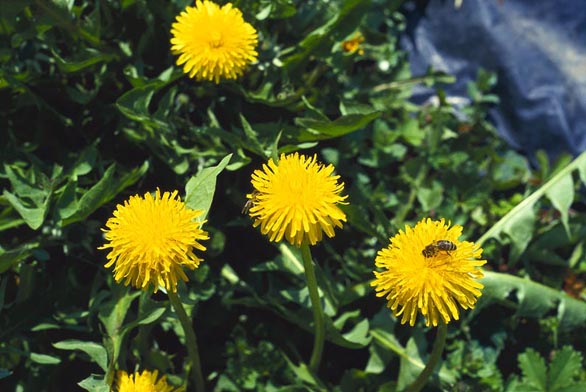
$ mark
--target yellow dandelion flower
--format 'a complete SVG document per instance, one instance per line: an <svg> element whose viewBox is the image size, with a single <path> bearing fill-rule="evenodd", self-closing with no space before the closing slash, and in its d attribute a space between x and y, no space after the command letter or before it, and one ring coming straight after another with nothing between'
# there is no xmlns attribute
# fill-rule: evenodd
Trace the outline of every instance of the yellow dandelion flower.
<svg viewBox="0 0 586 392"><path fill-rule="evenodd" d="M243 74L244 70L249 63L256 61L258 55L255 50L258 40L257 32L253 26L243 20L241 11L233 7L230 2L221 7L213 2L206 0L197 0L194 7L188 7L176 17L176 22L172 24L171 35L172 52L179 55L177 62L178 67L182 65L184 72L192 78L219 82L221 78L234 79Z"/></svg>
<svg viewBox="0 0 586 392"><path fill-rule="evenodd" d="M347 204L344 200L348 197L339 195L343 190L343 183L338 183L339 175L333 175L334 169L333 165L326 166L316 161L316 157L308 157L295 153L287 155L282 154L277 164L271 159L263 166L262 170L256 170L252 175L253 193L247 195L250 204L249 213L254 220L254 227L260 226L262 234L267 235L270 241L280 242L284 236L290 243L299 246L306 240L313 246L322 239L322 231L329 237L335 236L334 227L342 227L341 221L346 221L346 216L336 204Z"/></svg>
<svg viewBox="0 0 586 392"><path fill-rule="evenodd" d="M200 228L203 223L194 220L204 212L200 210L190 210L177 196L177 190L172 193L166 192L161 196L158 188L154 197L148 192L142 198L138 195L132 196L122 205L118 205L111 218L106 222L105 237L109 242L98 249L112 248L107 257L108 261L105 268L115 265L113 271L115 280L119 282L123 280L125 285L130 285L146 291L151 283L156 293L160 285L168 291L176 292L178 278L186 282L188 278L182 268L196 269L202 260L195 255L193 249L203 250L207 249L198 241L209 239L207 232Z"/></svg>
<svg viewBox="0 0 586 392"><path fill-rule="evenodd" d="M365 41L365 39L361 32L357 32L353 37L347 40L343 41L342 46L342 50L347 53L353 53L358 52L359 55L363 55L365 51L361 48L361 44Z"/></svg>
<svg viewBox="0 0 586 392"><path fill-rule="evenodd" d="M381 272L374 272L376 279L370 284L375 287L377 296L387 298L388 306L396 317L401 316L401 324L408 322L412 327L415 323L418 312L422 313L427 325L437 326L440 319L445 323L459 319L459 310L457 305L464 309L474 308L483 287L477 280L483 277L482 271L477 268L485 264L487 260L480 260L482 249L471 242L458 240L462 232L462 226L446 224L444 220L434 221L428 218L418 222L413 229L408 225L390 240L389 246L379 251L375 260L375 265L385 270Z"/></svg>
<svg viewBox="0 0 586 392"><path fill-rule="evenodd" d="M175 388L167 383L166 376L163 376L157 380L158 376L158 370L151 372L143 369L142 373L136 372L130 375L124 371L117 371L116 392L181 392L186 391L184 387Z"/></svg>

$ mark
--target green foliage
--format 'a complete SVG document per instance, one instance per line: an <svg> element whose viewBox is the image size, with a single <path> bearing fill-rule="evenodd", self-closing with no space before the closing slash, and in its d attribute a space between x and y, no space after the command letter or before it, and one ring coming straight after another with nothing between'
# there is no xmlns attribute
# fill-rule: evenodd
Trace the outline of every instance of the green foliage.
<svg viewBox="0 0 586 392"><path fill-rule="evenodd" d="M108 391L117 370L156 369L178 387L187 379L185 335L164 294L146 294L116 284L105 264L101 229L118 204L139 193L178 190L189 207L204 210L205 228L210 234L204 263L178 289L198 336L204 374L209 390L310 391L394 391L406 387L424 368L436 332L419 323L413 328L399 325L382 299L375 297L370 286L375 255L397 231L425 217L444 218L464 227L463 237L482 245L487 262L482 299L475 310L462 312L460 321L450 324L446 354L425 391L574 391L586 389L581 352L586 348L584 294L570 290L567 277L573 276L578 289L585 279L585 213L586 155L550 157L540 151L533 162L503 143L487 119L487 111L498 99L492 92L497 76L483 69L468 85L467 97L450 97L444 89L455 77L432 69L412 76L406 53L399 48L398 39L405 26L400 0L317 1L233 1L260 33L259 58L240 80L216 84L191 80L182 73L169 49L169 28L175 17L191 1L137 0L109 1L5 0L0 8L0 184L0 391ZM318 373L308 369L313 329L312 311L298 248L268 242L241 212L251 187L250 175L271 157L294 151L317 156L320 161L334 164L349 197L345 228L312 249L326 322L325 354ZM345 52L341 44L359 31L364 37L363 54ZM432 96L420 105L410 100L414 87L429 87ZM545 361L537 352L554 354Z"/></svg>
<svg viewBox="0 0 586 392"><path fill-rule="evenodd" d="M508 234L513 246L511 258L515 261L525 249L533 236L534 226L536 219L534 205L541 197L546 196L561 216L561 221L568 237L572 237L568 220L568 212L573 202L575 186L573 181L572 172L577 170L583 180L586 179L584 175L586 171L586 153L583 153L572 162L560 168L557 173L530 195L517 205L479 239L479 244L490 237L498 237L500 233Z"/></svg>
<svg viewBox="0 0 586 392"><path fill-rule="evenodd" d="M509 308L515 308L517 316L528 317L541 317L555 311L558 319L558 327L562 332L582 327L586 322L586 302L575 299L562 292L529 280L510 275L487 271L482 282L485 286L483 299L479 306L484 306L496 302L505 302Z"/></svg>
<svg viewBox="0 0 586 392"><path fill-rule="evenodd" d="M458 382L451 385L457 385L458 390L481 391L503 391L503 385L502 375L498 367L497 361L500 350L490 346L483 347L478 341L469 342L462 339L454 342L447 359L450 367L454 369L458 369Z"/></svg>
<svg viewBox="0 0 586 392"><path fill-rule="evenodd" d="M205 213L197 219L204 220L208 212L209 212L216 186L216 178L227 165L232 155L227 155L217 166L203 169L196 175L189 179L186 185L185 200L185 204L190 208L194 210L200 210Z"/></svg>
<svg viewBox="0 0 586 392"><path fill-rule="evenodd" d="M512 381L506 390L513 391L541 391L545 392L564 391L564 392L581 391L586 388L585 373L582 367L583 356L574 350L569 346L564 346L562 349L553 353L549 366L546 365L545 359L534 350L529 348L522 354L518 358L520 368L522 372L522 379Z"/></svg>

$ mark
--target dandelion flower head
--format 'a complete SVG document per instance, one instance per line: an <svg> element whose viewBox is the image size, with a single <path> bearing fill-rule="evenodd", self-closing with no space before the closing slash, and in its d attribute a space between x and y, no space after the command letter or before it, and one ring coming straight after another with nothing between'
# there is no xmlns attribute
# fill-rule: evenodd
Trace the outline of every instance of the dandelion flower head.
<svg viewBox="0 0 586 392"><path fill-rule="evenodd" d="M118 205L111 218L106 222L105 237L109 242L98 249L111 249L107 256L106 268L113 266L114 279L118 282L124 280L125 285L131 284L135 288L147 290L151 284L156 292L161 285L168 291L176 292L177 280L189 280L182 268L196 269L202 260L194 254L194 248L205 252L205 248L199 241L209 239L208 234L200 228L203 223L195 220L203 211L189 209L177 196L178 191L161 193L158 189L153 197L149 192L142 197L138 195L132 196L122 205Z"/></svg>
<svg viewBox="0 0 586 392"><path fill-rule="evenodd" d="M364 55L364 51L361 45L365 40L364 36L359 32L355 34L350 38L344 41L341 46L343 51L351 54L356 52L360 55Z"/></svg>
<svg viewBox="0 0 586 392"><path fill-rule="evenodd" d="M179 56L176 62L178 66L183 65L183 71L191 77L200 80L209 80L219 84L220 79L235 79L241 75L248 64L255 61L258 55L255 50L258 40L257 32L253 26L244 21L241 11L233 7L231 3L220 6L211 1L205 0L197 0L194 6L189 6L176 17L176 21L172 25L171 51Z"/></svg>
<svg viewBox="0 0 586 392"><path fill-rule="evenodd" d="M295 153L287 155L282 154L277 164L271 158L268 163L263 165L262 170L256 170L252 175L253 192L247 196L251 205L249 212L254 221L254 227L260 226L262 234L267 235L270 241L279 242L284 238L293 245L299 246L305 241L314 246L322 238L322 232L329 237L334 237L334 227L341 228L346 219L344 212L339 208L337 204L348 204L344 201L348 196L341 196L344 184L338 182L339 176L333 175L334 166L330 164L326 166L316 161L316 156L308 157Z"/></svg>
<svg viewBox="0 0 586 392"><path fill-rule="evenodd" d="M401 317L401 324L409 323L413 327L419 312L425 319L426 325L437 326L441 319L444 323L459 319L459 307L466 309L474 308L483 287L477 280L483 277L482 271L478 268L487 262L480 259L483 250L471 242L459 240L463 226L446 224L444 220L434 221L428 218L419 222L412 228L408 225L390 240L389 246L379 251L375 260L375 265L383 270L381 272L375 271L375 279L371 284L375 289L377 296L384 297L388 302L388 306L396 317Z"/></svg>
<svg viewBox="0 0 586 392"><path fill-rule="evenodd" d="M185 390L183 387L175 388L169 385L166 380L166 376L162 376L158 381L158 370L151 372L143 369L142 373L136 372L130 375L124 371L117 371L116 392L182 392Z"/></svg>

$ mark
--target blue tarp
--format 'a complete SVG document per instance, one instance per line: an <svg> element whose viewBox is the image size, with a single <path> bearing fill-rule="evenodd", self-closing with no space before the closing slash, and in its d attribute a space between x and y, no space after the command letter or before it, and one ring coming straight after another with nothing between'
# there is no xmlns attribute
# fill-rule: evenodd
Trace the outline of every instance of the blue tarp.
<svg viewBox="0 0 586 392"><path fill-rule="evenodd" d="M429 67L455 75L459 81L445 90L453 97L466 97L466 82L475 80L479 67L497 73L498 81L495 93L500 97L500 103L489 113L500 133L513 147L531 156L539 149L545 150L553 157L564 151L576 154L586 150L586 0L463 0L461 8L456 9L453 1L430 0L410 2L411 9L407 13L407 30L401 41L402 47L410 53L413 74L424 74Z"/></svg>

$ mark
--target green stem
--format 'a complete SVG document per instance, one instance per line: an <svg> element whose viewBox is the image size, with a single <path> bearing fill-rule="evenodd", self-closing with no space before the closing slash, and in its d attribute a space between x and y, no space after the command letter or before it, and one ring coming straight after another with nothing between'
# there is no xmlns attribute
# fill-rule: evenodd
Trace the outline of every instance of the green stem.
<svg viewBox="0 0 586 392"><path fill-rule="evenodd" d="M547 191L556 186L558 182L566 176L570 175L572 171L582 168L583 169L586 165L586 153L583 153L567 166L561 170L532 194L522 201L504 216L496 223L476 241L477 246L481 246L486 240L492 237L497 237L506 226L521 213L525 210L532 207L538 199L545 195Z"/></svg>
<svg viewBox="0 0 586 392"><path fill-rule="evenodd" d="M188 354L193 380L195 387L195 391L200 392L204 392L204 381L200 363L200 359L198 349L196 337L191 320L188 316L177 294L169 290L167 293L171 303L178 317L183 329L185 336Z"/></svg>
<svg viewBox="0 0 586 392"><path fill-rule="evenodd" d="M411 181L410 191L407 202L402 204L396 212L392 222L396 227L402 226L407 215L411 211L413 211L413 204L421 185L427 176L429 169L428 165L422 165L415 179Z"/></svg>
<svg viewBox="0 0 586 392"><path fill-rule="evenodd" d="M411 78L412 79L399 80L387 83L377 85L372 88L372 92L376 93L388 90L401 88L412 85L433 82L452 83L456 80L453 76L440 73L434 73L434 74Z"/></svg>
<svg viewBox="0 0 586 392"><path fill-rule="evenodd" d="M325 335L325 330L324 315L319 296L317 282L309 245L304 241L301 246L302 257L304 266L306 280L313 311L315 329L314 344L309 366L312 371L317 372L320 364L324 345Z"/></svg>
<svg viewBox="0 0 586 392"><path fill-rule="evenodd" d="M446 341L447 331L447 324L441 322L438 328L436 339L428 362L423 370L417 378L406 390L406 392L419 392L425 385L430 376L432 375L436 366L441 358Z"/></svg>

